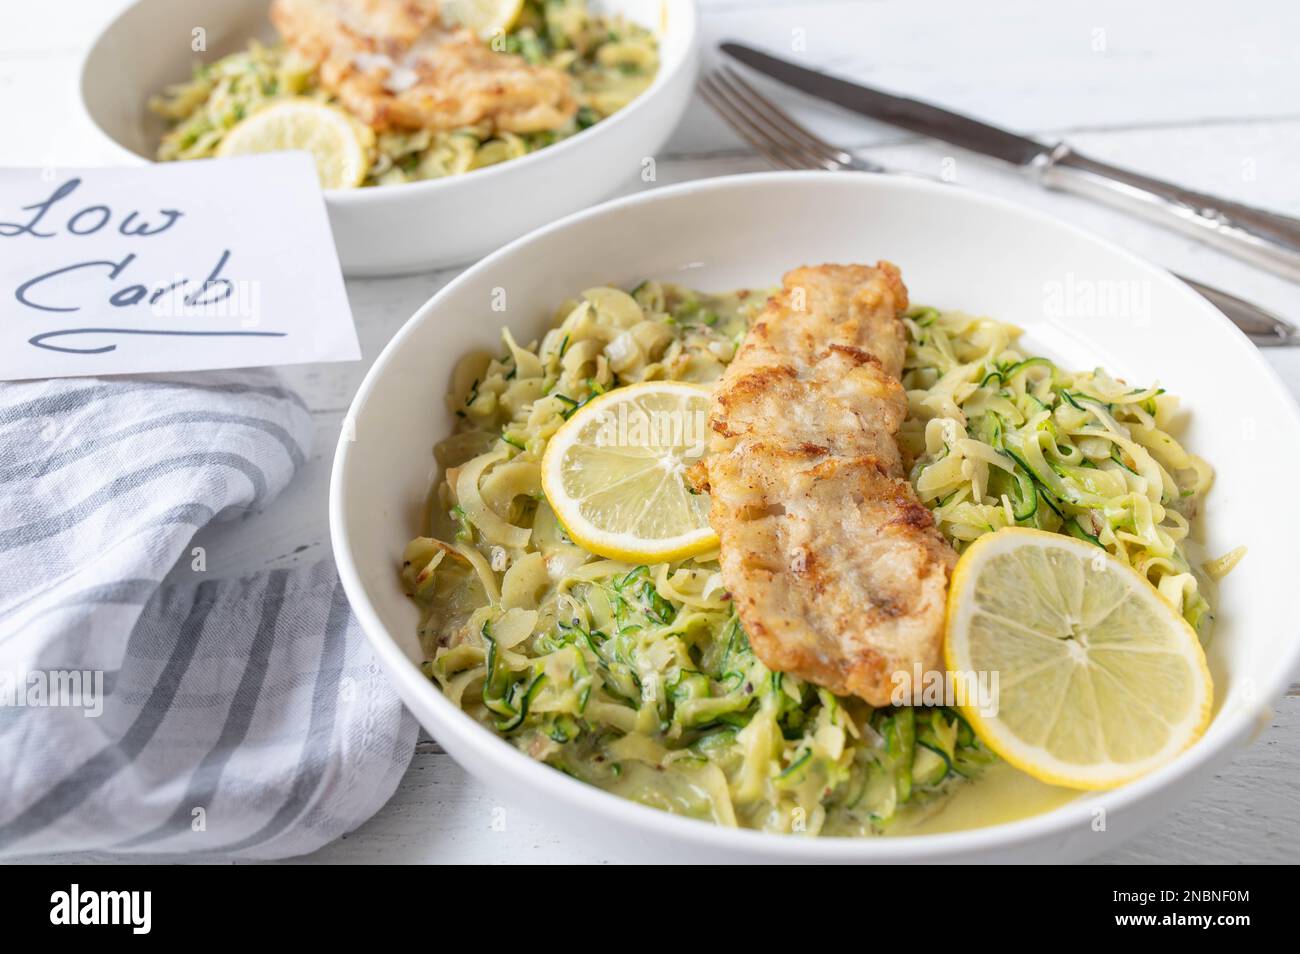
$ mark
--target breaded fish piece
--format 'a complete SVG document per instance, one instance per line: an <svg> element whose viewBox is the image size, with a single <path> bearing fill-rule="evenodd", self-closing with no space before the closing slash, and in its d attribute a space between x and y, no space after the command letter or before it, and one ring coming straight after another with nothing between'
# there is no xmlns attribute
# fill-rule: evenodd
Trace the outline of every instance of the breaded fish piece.
<svg viewBox="0 0 1300 954"><path fill-rule="evenodd" d="M948 577L957 558L905 477L895 436L908 407L900 379L907 341L901 319L908 297L897 268L883 261L875 267L828 265L796 269L785 276L782 290L771 298L713 393L710 451L694 476L711 495L710 522L720 537L722 576L755 652L770 669L789 672L840 694L854 694L877 706L889 704L893 673L942 670L941 645Z"/></svg>
<svg viewBox="0 0 1300 954"><path fill-rule="evenodd" d="M449 130L490 121L495 130L520 133L559 129L578 109L569 77L556 69L528 64L521 56L494 51L471 32L441 22L437 0L273 0L270 19L290 47L318 68L320 85L336 95L349 112L379 131L391 128Z"/></svg>

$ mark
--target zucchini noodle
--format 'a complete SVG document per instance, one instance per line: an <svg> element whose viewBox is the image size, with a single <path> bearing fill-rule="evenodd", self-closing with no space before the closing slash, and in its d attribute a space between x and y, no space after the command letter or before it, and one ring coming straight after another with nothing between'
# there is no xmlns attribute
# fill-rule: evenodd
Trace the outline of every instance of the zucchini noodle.
<svg viewBox="0 0 1300 954"><path fill-rule="evenodd" d="M496 131L488 124L441 132L425 129L374 132L358 123L358 131L370 152L370 167L363 186L388 185L460 174L519 157L573 135L620 110L649 86L658 70L658 46L650 31L620 18L604 18L588 14L585 0L528 0L516 25L504 36L503 52L521 55L529 64L550 66L570 75L579 105L577 113L564 127L525 134ZM330 94L318 85L312 65L282 44L268 46L253 40L245 50L196 68L191 80L171 86L150 101L149 108L170 123L156 152L159 161L211 158L227 132L241 120L271 102L293 97L332 102Z"/></svg>
<svg viewBox="0 0 1300 954"><path fill-rule="evenodd" d="M643 567L594 556L569 539L541 492L539 465L550 437L583 403L613 388L644 380L716 381L767 296L761 292L709 295L648 281L631 293L598 287L563 305L541 341L522 346L504 331L501 353L468 355L454 373L449 404L459 421L456 432L434 450L442 472L430 496L427 533L409 543L401 578L419 607L427 673L454 703L527 754L591 784L650 806L724 825L809 834L876 835L978 775L994 759L955 710L942 707L873 707L766 668L754 655L722 582L716 551L680 561ZM989 320L919 308L905 320L911 339L904 378L911 410L899 439L916 485L946 537L959 549L983 533L1014 523L1081 535L1137 567L1205 633L1211 615L1182 549L1189 521L1211 481L1211 470L1166 433L1175 403L1160 388L1133 388L1099 371L1075 375L1013 349L1018 329Z"/></svg>
<svg viewBox="0 0 1300 954"><path fill-rule="evenodd" d="M443 472L430 498L428 535L413 540L406 553L402 580L421 609L427 673L458 706L529 754L583 780L645 804L726 825L817 834L869 834L884 830L905 805L926 803L992 759L957 713L943 708L873 708L766 668L753 654L722 582L716 550L687 560L644 567L596 557L570 541L541 492L539 466L549 437L586 401L612 388L654 378L712 383L731 360L766 294L706 295L648 281L631 293L599 287L560 307L554 328L525 348L504 331L501 356L470 355L453 374L451 406L459 420L458 431L434 450Z"/></svg>
<svg viewBox="0 0 1300 954"><path fill-rule="evenodd" d="M1177 399L1158 386L1134 387L1100 370L1070 373L1043 357L1027 356L1015 348L1021 330L1007 323L929 308L914 308L904 320L910 337L903 380L910 412L899 434L900 446L911 465L910 478L944 534L959 551L982 534L1013 524L1065 533L1100 546L1141 573L1188 621L1205 641L1214 619L1205 595L1210 575L1194 570L1183 549L1190 525L1213 481L1213 472L1204 460L1187 452L1167 431L1177 412Z"/></svg>

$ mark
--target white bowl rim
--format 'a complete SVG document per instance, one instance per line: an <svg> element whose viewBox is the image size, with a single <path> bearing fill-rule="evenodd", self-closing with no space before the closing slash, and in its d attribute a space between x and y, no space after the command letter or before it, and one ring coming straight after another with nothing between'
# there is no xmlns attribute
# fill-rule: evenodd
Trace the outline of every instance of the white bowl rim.
<svg viewBox="0 0 1300 954"><path fill-rule="evenodd" d="M1219 709L1204 736L1170 763L1144 777L1113 790L1085 793L1061 806L1027 818L957 832L873 837L824 836L811 838L725 827L641 805L580 781L531 758L454 706L403 652L375 611L351 554L344 518L344 475L351 446L346 426L338 442L331 476L329 511L332 546L341 581L372 648L403 693L424 696L450 730L472 738L479 758L527 785L533 792L648 834L657 833L722 851L736 851L785 861L902 862L1012 848L1034 840L1086 829L1100 807L1107 813L1121 812L1203 768L1233 746L1254 740L1300 663L1300 637L1293 641L1289 659L1280 659L1258 694L1256 708ZM919 179L866 172L782 171L705 178L641 192L576 212L517 239L465 270L423 304L389 341L363 379L345 419L353 420L412 331L436 311L440 301L520 246L540 241L577 223L679 195L715 190L745 189L775 182L818 183L856 181L860 187L952 195L951 185ZM1183 295L1188 306L1228 323L1221 313L1172 274L1100 236L1034 208L974 190L959 189L960 199L1066 230L1124 258ZM1236 346L1250 353L1261 374L1261 385L1272 388L1296 430L1300 432L1300 408L1278 376L1245 335L1234 328Z"/></svg>
<svg viewBox="0 0 1300 954"><path fill-rule="evenodd" d="M692 68L694 60L689 51L698 43L698 15L697 0L661 0L675 11L681 9L682 16L670 20L670 30L682 32L685 52L668 70L661 64L651 84L624 107L605 119L558 142L522 156L460 175L368 188L321 190L329 202L342 206L373 204L392 200L392 194L405 201L463 184L466 176L473 174L475 183L490 187L492 178L520 168L521 164L562 159L571 149L589 141L595 135L627 122L644 108L646 103L680 72ZM144 156L121 144L101 126L87 105L85 93L89 61L107 33L135 8L148 0L133 0L99 29L80 57L77 68L77 94L81 111L100 138L124 156L137 163L154 163L160 161ZM683 21L679 29L677 19Z"/></svg>

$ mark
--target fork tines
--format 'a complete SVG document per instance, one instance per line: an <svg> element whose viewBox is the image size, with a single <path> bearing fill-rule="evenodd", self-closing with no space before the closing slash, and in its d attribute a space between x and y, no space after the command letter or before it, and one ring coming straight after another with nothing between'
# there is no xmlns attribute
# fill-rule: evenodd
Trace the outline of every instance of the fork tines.
<svg viewBox="0 0 1300 954"><path fill-rule="evenodd" d="M792 169L824 169L833 171L866 166L863 161L825 141L796 121L791 116L756 89L729 65L721 65L711 71L699 81L699 89L703 98L738 135L775 164Z"/></svg>

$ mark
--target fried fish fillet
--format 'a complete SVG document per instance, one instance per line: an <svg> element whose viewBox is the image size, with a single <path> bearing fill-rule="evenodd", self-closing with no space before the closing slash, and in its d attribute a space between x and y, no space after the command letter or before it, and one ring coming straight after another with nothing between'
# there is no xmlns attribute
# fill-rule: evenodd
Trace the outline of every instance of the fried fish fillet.
<svg viewBox="0 0 1300 954"><path fill-rule="evenodd" d="M557 129L573 116L578 108L569 77L556 69L528 64L522 57L494 51L468 30L449 25L440 20L438 0L273 0L270 18L287 44L316 67L322 87L334 93L350 112L379 131L391 128L449 130L490 121L495 130L520 133Z"/></svg>
<svg viewBox="0 0 1300 954"><path fill-rule="evenodd" d="M756 653L770 669L790 672L840 694L854 694L877 706L889 704L893 673L941 670L941 642L948 577L957 559L905 477L895 436L908 407L900 379L907 342L900 316L907 306L907 293L897 269L884 261L875 267L827 265L797 269L785 275L782 290L771 298L715 390L710 416L710 451L695 475L711 495L710 522L720 537L722 577Z"/></svg>

